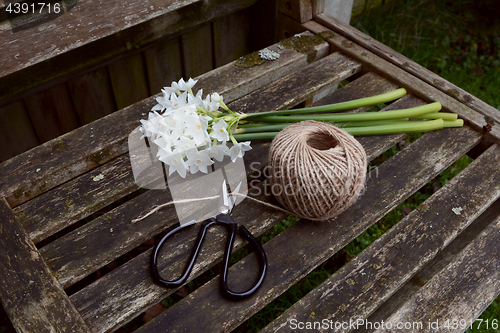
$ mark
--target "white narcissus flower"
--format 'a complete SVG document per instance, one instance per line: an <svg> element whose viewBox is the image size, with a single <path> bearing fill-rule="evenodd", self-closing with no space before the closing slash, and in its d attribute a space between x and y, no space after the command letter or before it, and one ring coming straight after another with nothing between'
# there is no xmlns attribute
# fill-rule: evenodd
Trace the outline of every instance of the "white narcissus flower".
<svg viewBox="0 0 500 333"><path fill-rule="evenodd" d="M230 148L229 153L230 156L233 163L235 162L238 157L243 157L245 152L252 149L250 146L251 142L249 141L245 141L247 142L242 142L234 145Z"/></svg>
<svg viewBox="0 0 500 333"><path fill-rule="evenodd" d="M222 159L223 161L225 155L229 155L229 149L226 145L226 142L222 142L222 144L212 146L208 151L209 153L210 158L215 158L217 161L222 162Z"/></svg>
<svg viewBox="0 0 500 333"><path fill-rule="evenodd" d="M214 163L210 158L206 150L199 151L195 149L186 152L187 157L188 159L186 163L189 167L190 172L195 174L198 170L204 173L208 173L208 167Z"/></svg>
<svg viewBox="0 0 500 333"><path fill-rule="evenodd" d="M212 128L213 130L211 134L211 137L216 139L219 141L228 141L229 139L229 133L227 132L227 128L228 124L223 120L225 119L220 119L217 123L213 124Z"/></svg>
<svg viewBox="0 0 500 333"><path fill-rule="evenodd" d="M207 95L204 101L203 99L202 102L201 107L208 111L216 111L219 109L220 105L221 104L210 100L210 95Z"/></svg>
<svg viewBox="0 0 500 333"><path fill-rule="evenodd" d="M182 91L183 92L190 90L198 81L199 80L193 80L191 77L186 83L182 77L178 82L172 82L171 87L166 87L161 91L169 94L174 93L178 95L180 95Z"/></svg>
<svg viewBox="0 0 500 333"><path fill-rule="evenodd" d="M175 151L178 152L184 153L185 152L196 147L194 140L191 139L185 136L180 136L179 139L174 142L173 143L176 148Z"/></svg>
<svg viewBox="0 0 500 333"><path fill-rule="evenodd" d="M223 99L222 96L215 92L211 94L211 98L212 102L219 103L221 103Z"/></svg>
<svg viewBox="0 0 500 333"><path fill-rule="evenodd" d="M186 127L184 134L192 137L194 141L196 146L202 145L206 143L206 136L208 125L208 121L204 118L200 117L197 115L189 115L184 118L184 120Z"/></svg>
<svg viewBox="0 0 500 333"><path fill-rule="evenodd" d="M169 176L176 171L178 172L181 177L185 178L188 168L188 167L182 156L179 152L177 152L159 159L167 165L169 165Z"/></svg>

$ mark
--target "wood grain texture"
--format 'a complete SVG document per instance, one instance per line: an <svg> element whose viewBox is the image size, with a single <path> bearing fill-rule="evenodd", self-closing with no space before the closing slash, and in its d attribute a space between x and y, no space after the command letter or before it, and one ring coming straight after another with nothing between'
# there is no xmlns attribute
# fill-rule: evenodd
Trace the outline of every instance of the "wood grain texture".
<svg viewBox="0 0 500 333"><path fill-rule="evenodd" d="M143 1L131 0L102 1L80 0L72 10L43 25L13 33L6 24L0 31L0 44L8 46L13 57L6 57L0 60L0 88L4 92L0 98L2 103L19 92L59 77L105 61L127 52L131 48L142 48L160 38L187 30L214 19L246 8L254 4L255 0L239 0L235 1L215 0L204 1L198 0L175 1L171 0L151 0L145 5Z"/></svg>
<svg viewBox="0 0 500 333"><path fill-rule="evenodd" d="M425 325L431 322L439 321L439 328L432 330L436 332L463 332L464 328L452 321L466 320L467 326L475 321L494 299L499 295L500 281L500 244L498 237L500 230L500 216L489 226L470 244L445 268L437 274L417 293L404 304L400 309L387 319L387 323L402 322L421 322ZM445 328L447 319L450 326ZM485 322L478 327L486 327ZM480 322L475 322L474 327L478 326ZM488 326L491 330L491 322Z"/></svg>
<svg viewBox="0 0 500 333"><path fill-rule="evenodd" d="M465 170L450 181L446 185L378 239L369 247L287 311L278 319L266 328L264 332L285 332L287 322L292 318L302 321L314 321L314 317L341 322L364 320L418 271L433 258L500 196L500 171L496 166L500 161L500 149L495 145L478 158ZM416 317L421 316L434 321L432 306L427 308L417 311L415 307L407 307L407 311L415 314L415 318L393 317L392 324L419 321ZM442 299L434 305L455 311L446 300ZM458 216L452 209L460 207L464 210ZM341 332L351 331L349 327L335 330ZM457 286L449 285L457 292ZM471 297L481 297L477 294ZM471 305L470 310L475 307Z"/></svg>
<svg viewBox="0 0 500 333"><path fill-rule="evenodd" d="M109 114L117 110L109 76L107 69L104 67L69 80L67 82L71 97L81 124L88 124Z"/></svg>
<svg viewBox="0 0 500 333"><path fill-rule="evenodd" d="M337 33L333 38L328 39L328 42L337 50L345 54L362 63L366 68L377 72L405 88L410 92L421 98L430 102L439 101L442 105L443 111L456 113L468 123L473 128L479 131L483 131L483 128L487 123L485 116L481 114L422 80L400 68L381 58L370 51L360 46L352 41ZM491 131L485 134L486 139L496 142L500 142L500 126L493 126ZM316 33L330 29L314 21L304 23L304 27Z"/></svg>
<svg viewBox="0 0 500 333"><path fill-rule="evenodd" d="M129 155L126 154L118 158L33 199L19 206L14 209L15 215L29 234L32 240L36 243L89 215L132 192L138 189L135 183L130 163Z"/></svg>
<svg viewBox="0 0 500 333"><path fill-rule="evenodd" d="M277 4L279 11L290 17L295 20L301 23L311 20L313 18L313 14L312 1L310 0L278 0Z"/></svg>
<svg viewBox="0 0 500 333"><path fill-rule="evenodd" d="M74 109L73 103L66 84L62 84L51 88L43 92L26 98L25 103L26 107L31 119L38 137L41 142L46 142L54 138L70 131L80 126L80 122ZM17 140L24 140L20 136Z"/></svg>
<svg viewBox="0 0 500 333"><path fill-rule="evenodd" d="M233 104L234 110L247 113L276 110L288 109L309 98L319 92L344 80L357 73L361 70L361 65L355 61L339 53L334 53L313 63L277 81L238 100ZM277 104L273 100L282 100L287 102ZM256 98L260 95L266 96L266 99ZM279 105L279 107L270 108L270 105ZM284 100L283 96L287 96Z"/></svg>
<svg viewBox="0 0 500 333"><path fill-rule="evenodd" d="M442 91L476 111L493 119L500 124L500 115L497 109L486 103L436 74L395 51L382 43L372 38L353 27L347 24L327 13L322 13L315 18L316 21L351 40L384 59Z"/></svg>
<svg viewBox="0 0 500 333"><path fill-rule="evenodd" d="M90 332L90 331L57 281L52 275L40 254L24 230L15 218L7 202L1 198L0 203L0 281L2 285L0 296L3 307L9 316L12 323L18 332L38 332L42 333L57 332Z"/></svg>
<svg viewBox="0 0 500 333"><path fill-rule="evenodd" d="M233 101L256 90L269 84L274 81L291 73L305 66L310 62L308 59L315 61L329 55L329 45L325 42L315 47L311 55L305 55L292 49L286 49L280 50L277 43L267 48L280 53L280 59L273 61L266 61L261 65L245 68L236 66L234 62L224 66L215 69L208 73L203 74L199 76L200 82L196 85L203 86L204 92L210 93L214 92L218 92L223 95L225 100ZM306 33L306 36L312 36L312 33Z"/></svg>
<svg viewBox="0 0 500 333"><path fill-rule="evenodd" d="M148 112L156 103L155 98L158 94L122 110L116 112L93 123L81 127L56 139L50 141L0 164L0 171L5 174L13 175L12 178L0 178L0 194L4 196L12 207L16 206L44 192L123 154L127 151L127 138L129 133L140 124L138 120L146 117ZM308 64L308 56L292 49L284 49L279 61L267 62L262 65L248 68L237 67L232 63L200 76L196 87L203 88L205 93L219 92L224 95L226 103L230 102L283 76ZM327 43L323 43L315 48L316 60L328 54L329 47Z"/></svg>
<svg viewBox="0 0 500 333"><path fill-rule="evenodd" d="M476 219L449 244L409 280L404 284L374 312L366 320L370 322L377 322L386 321L389 316L400 308L405 302L416 294L426 283L450 264L456 257L460 253L472 242L500 215L500 200L497 200L484 212ZM374 329L364 329L359 331L364 333L374 331Z"/></svg>
<svg viewBox="0 0 500 333"><path fill-rule="evenodd" d="M146 70L142 53L138 53L133 55L116 61L109 65L108 68L116 104L118 109L122 109L140 101L150 96L149 88L146 75Z"/></svg>
<svg viewBox="0 0 500 333"><path fill-rule="evenodd" d="M22 101L21 101L0 108L0 161L4 161L27 150L36 146L40 143L29 115ZM22 141L18 139L22 137Z"/></svg>
<svg viewBox="0 0 500 333"><path fill-rule="evenodd" d="M214 59L215 67L216 68L220 67L245 55L251 52L250 46L248 42L251 38L251 20L249 10L245 10L234 14L223 17L213 22Z"/></svg>
<svg viewBox="0 0 500 333"><path fill-rule="evenodd" d="M144 51L145 56L150 90L152 94L158 94L164 86L170 86L173 81L178 81L182 76L182 63L179 38L176 38L158 43L153 47Z"/></svg>
<svg viewBox="0 0 500 333"><path fill-rule="evenodd" d="M192 31L182 35L181 39L182 41L182 49L184 68L184 75L186 79L195 77L208 72L214 68L213 66L214 58L213 60L212 39L212 30L210 24L206 24Z"/></svg>
<svg viewBox="0 0 500 333"><path fill-rule="evenodd" d="M205 322L204 329L211 332L229 332L270 302L347 244L419 188L435 176L470 148L464 141L469 142L473 145L479 143L480 135L468 128L463 128L460 133L449 131L439 131L428 133L389 160L378 167L378 177L370 177L363 195L357 202L333 221L315 222L304 220L299 221L264 245L269 260L269 269L266 279L256 295L245 301L236 303L228 301L221 297L217 289L218 278L212 280L189 295L156 318L143 331L168 327L170 332L194 331L196 323ZM249 281L248 274L256 264L252 255L235 264L229 273L234 285L243 286ZM383 137L367 142L365 149L370 160L373 156L370 145ZM207 315L216 319L208 320ZM284 332L290 331L284 326Z"/></svg>

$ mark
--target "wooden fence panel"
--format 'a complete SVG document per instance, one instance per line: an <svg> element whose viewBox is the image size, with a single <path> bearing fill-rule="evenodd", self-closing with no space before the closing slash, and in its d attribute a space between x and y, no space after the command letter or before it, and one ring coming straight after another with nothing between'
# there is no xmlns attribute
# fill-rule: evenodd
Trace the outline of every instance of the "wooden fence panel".
<svg viewBox="0 0 500 333"><path fill-rule="evenodd" d="M185 79L191 77L193 78L209 71L213 69L212 42L212 36L211 25L204 25L197 29L183 35L182 38L182 48L184 59L184 65L185 71L184 75Z"/></svg>
<svg viewBox="0 0 500 333"><path fill-rule="evenodd" d="M79 119L82 124L86 124L105 116L117 110L108 72L106 68L103 67L93 71L82 75L68 81L69 90Z"/></svg>
<svg viewBox="0 0 500 333"><path fill-rule="evenodd" d="M147 83L146 70L143 57L143 53L138 53L131 56L115 61L108 66L113 90L115 97L117 108L121 109L144 99L150 96L149 88Z"/></svg>
<svg viewBox="0 0 500 333"><path fill-rule="evenodd" d="M151 94L159 93L162 88L166 86L170 86L172 81L178 81L182 76L182 63L179 38L175 38L164 42L159 43L153 47L145 51L145 56L148 76L148 80Z"/></svg>
<svg viewBox="0 0 500 333"><path fill-rule="evenodd" d="M40 143L35 132L28 113L22 101L20 101L0 108L0 161L4 161L18 154L36 146Z"/></svg>
<svg viewBox="0 0 500 333"><path fill-rule="evenodd" d="M214 42L213 49L214 47L215 65L216 68L224 65L238 58L251 52L250 46L248 42L251 37L251 31L250 27L251 19L249 15L249 10L244 10L231 15L226 16L214 21L213 26Z"/></svg>
<svg viewBox="0 0 500 333"><path fill-rule="evenodd" d="M38 137L41 142L45 142L72 130L80 126L80 122L77 118L71 98L66 84L61 84L34 95L30 96L25 99L25 103Z"/></svg>

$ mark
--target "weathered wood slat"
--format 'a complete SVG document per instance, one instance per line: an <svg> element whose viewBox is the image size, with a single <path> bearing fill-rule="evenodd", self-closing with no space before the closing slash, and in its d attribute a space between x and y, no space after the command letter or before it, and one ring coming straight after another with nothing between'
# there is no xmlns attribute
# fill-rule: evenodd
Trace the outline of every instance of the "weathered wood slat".
<svg viewBox="0 0 500 333"><path fill-rule="evenodd" d="M385 322L392 325L396 322L410 322L422 323L423 327L430 328L437 332L464 332L466 328L472 324L476 327L488 330L493 329L490 321L487 327L485 322L475 321L481 314L500 293L500 242L498 238L500 231L500 216L487 228L452 261L448 266L430 280L425 286ZM461 319L466 323L461 325ZM437 326L429 326L433 324Z"/></svg>
<svg viewBox="0 0 500 333"><path fill-rule="evenodd" d="M149 270L149 262L150 250L142 255L107 275L93 285L70 297L82 313L87 313L86 317L93 323L97 331L106 331L118 326L131 319L137 313L144 310L173 291L156 287L152 282L148 274ZM246 227L251 226L251 232L256 235L260 234L278 222L284 217L282 213L267 209L248 200L238 206L241 217L235 214L234 219L240 220L244 218ZM369 151L381 152L384 147L388 148L400 140L402 135L396 135L371 139L365 141L369 147ZM220 259L223 249L219 249L216 255L211 256L208 263L204 262L199 266L194 267L192 278L196 277L206 266L210 266ZM178 274L181 268L178 263L164 270L162 274L171 275ZM258 151L252 161L262 160L267 155ZM398 106L398 102L393 103L394 107L405 107L409 106L408 102L401 102ZM181 246L182 253L174 255L185 256L189 250ZM103 289L107 289L106 299L101 298ZM127 312L124 316L117 318L118 313ZM122 280L124 275L128 275L128 281ZM112 301L108 299L118 297L118 301ZM208 248L208 254L216 250ZM124 271L135 272L132 276ZM186 240L182 240L177 244L182 244ZM267 201L270 197L262 197ZM236 246L241 246L239 240ZM260 194L264 194L263 189Z"/></svg>
<svg viewBox="0 0 500 333"><path fill-rule="evenodd" d="M3 307L9 316L12 323L18 332L91 332L68 298L63 289L51 273L37 249L27 234L15 218L8 204L4 199L0 199L0 280L2 287L0 291L0 296Z"/></svg>
<svg viewBox="0 0 500 333"><path fill-rule="evenodd" d="M292 18L297 21L302 23L311 20L313 16L311 0L278 0L277 5L280 12Z"/></svg>
<svg viewBox="0 0 500 333"><path fill-rule="evenodd" d="M28 113L22 101L21 101L0 108L0 147L3 147L0 151L0 161L4 161L20 153L36 146L40 143ZM4 175L8 175L8 173L3 173ZM22 141L18 139L22 137Z"/></svg>
<svg viewBox="0 0 500 333"><path fill-rule="evenodd" d="M138 119L144 118L155 103L154 96L122 110L116 112L98 121L81 127L56 139L41 145L30 151L26 152L0 164L0 173L11 175L11 178L0 178L0 195L4 196L12 208L60 184L125 153L128 149L126 142L129 133L138 126ZM286 49L281 51L281 56L279 61L265 63L259 66L244 68L236 66L232 63L200 76L196 87L203 87L205 93L210 93L216 91L223 94L227 103L265 85L274 80L302 67L308 63L308 56L291 49ZM329 47L327 43L323 43L315 48L315 57L310 59L317 59L323 57L328 53Z"/></svg>
<svg viewBox="0 0 500 333"><path fill-rule="evenodd" d="M182 76L182 65L179 38L175 38L159 43L152 48L151 48L144 51L145 56L150 90L152 94L158 94L164 86L170 86L173 81L178 81Z"/></svg>
<svg viewBox="0 0 500 333"><path fill-rule="evenodd" d="M328 39L328 42L337 50L344 53L362 63L366 68L380 73L385 77L392 80L416 95L428 101L437 101L441 103L444 111L456 113L467 122L470 126L479 131L483 131L483 126L488 125L485 116L475 111L448 95L400 68L379 57L368 50L351 41L339 34L335 34L333 38ZM303 23L304 27L315 33L318 33L329 29L314 21ZM493 126L491 131L486 133L485 137L495 142L500 142L500 126Z"/></svg>
<svg viewBox="0 0 500 333"><path fill-rule="evenodd" d="M484 212L463 231L448 245L441 251L415 275L408 281L404 284L374 312L366 320L371 323L386 321L388 317L398 309L411 297L415 294L431 279L452 262L461 251L466 247L500 215L500 200L497 200ZM375 329L363 329L358 332L373 332Z"/></svg>
<svg viewBox="0 0 500 333"><path fill-rule="evenodd" d="M258 112L274 110L268 107L275 104L274 100L281 100L286 96L287 103L282 104L279 109L288 109L321 91L357 73L361 70L361 65L357 62L339 53L333 53L309 66L305 67L297 72L293 75L287 76L261 89L256 92L239 99L233 103L234 110L242 112ZM265 95L267 99L255 98L260 95ZM311 75L311 69L315 69L314 75Z"/></svg>
<svg viewBox="0 0 500 333"><path fill-rule="evenodd" d="M394 293L420 269L433 258L490 205L500 196L500 170L497 166L500 161L500 148L495 144L476 160L464 171L455 177L441 189L388 231L368 248L342 268L326 281L306 296L267 327L264 332L286 332L289 320L293 318L300 322L314 321L318 318L340 322L363 321L389 297ZM415 306L406 309L420 316L428 316L433 320L431 306L424 310L415 311ZM452 311L457 306L450 306L449 302L440 299L439 303ZM348 325L335 330L339 332L351 331ZM456 208L463 209L459 215L452 210ZM402 317L394 317L393 323L397 322ZM401 323L415 321L408 318ZM470 297L479 297L477 293ZM463 270L455 270L460 274ZM428 297L434 297L429 292Z"/></svg>
<svg viewBox="0 0 500 333"><path fill-rule="evenodd" d="M212 0L208 1L194 0L175 1L171 0L152 0L145 6L143 2L134 0L100 1L80 0L71 11L52 20L48 29L31 28L13 33L6 24L0 32L0 45L9 45L9 51L14 57L3 57L0 61L0 87L4 93L0 97L1 103L8 103L7 98L29 88L90 66L96 65L126 52L131 48L141 48L162 37L172 35L192 28L216 18L236 12L254 4L256 0L242 0L234 1ZM32 41L27 49L26 41ZM76 32L70 34L69 30Z"/></svg>
<svg viewBox="0 0 500 333"><path fill-rule="evenodd" d="M214 58L215 68L222 66L247 54L250 53L250 47L248 42L251 38L250 15L249 11L245 10L234 14L223 17L213 22Z"/></svg>
<svg viewBox="0 0 500 333"><path fill-rule="evenodd" d="M210 23L198 28L181 36L182 44L184 69L185 69L184 75L186 78L193 78L209 71L213 69L212 31Z"/></svg>
<svg viewBox="0 0 500 333"><path fill-rule="evenodd" d="M368 36L350 25L347 24L327 13L321 13L314 19L318 22L358 44L386 60L442 91L476 111L495 120L498 123L500 123L500 114L497 109L486 103L436 74L397 52L380 42Z"/></svg>
<svg viewBox="0 0 500 333"><path fill-rule="evenodd" d="M155 193L148 193L141 196L71 233L42 248L42 254L47 260L51 269L57 274L60 282L65 286L75 282L140 244L165 227L160 221L155 221L155 227L131 226L129 219L149 201L155 201ZM133 180L127 154L112 162L26 203L20 206L16 213L22 220L35 239L39 240L100 208L114 199L128 193L137 188ZM385 92L395 88L393 84L375 75L366 75L366 77L346 86L342 91L337 91L338 101L354 96L370 96L378 92ZM262 168L266 163L267 145L256 145L246 156L246 161L259 161ZM272 108L280 108L287 103L290 96L283 94L280 99L266 105ZM108 237L107 241L102 239L102 244L106 244L106 252L92 246L96 238ZM248 162L247 169L249 175L256 166ZM44 223L31 224L35 216L44 221ZM309 75L319 78L314 70L308 69ZM103 179L94 182L94 177L103 174ZM320 87L324 84L320 81L312 82ZM317 70L322 70L323 63L318 63ZM175 219L174 215L168 222L171 226ZM136 237L129 237L132 232L136 232ZM260 96L261 92L256 92L253 96ZM336 69L341 73L344 70L340 67ZM299 93L292 98L301 98ZM330 80L328 74L323 80ZM113 234L107 233L113 227ZM300 72L295 75L304 75ZM234 103L228 105L232 108ZM309 90L314 88L310 85Z"/></svg>
<svg viewBox="0 0 500 333"><path fill-rule="evenodd" d="M119 109L116 106L109 76L107 69L104 67L71 79L67 81L72 100L79 118L81 124L88 124L109 114Z"/></svg>
<svg viewBox="0 0 500 333"><path fill-rule="evenodd" d="M236 303L227 301L220 296L217 289L219 278L212 280L160 315L145 328L152 331L161 327L169 327L169 332L194 331L196 323L205 322L204 329L211 332L227 332L236 327L244 320L255 313L347 244L358 235L467 151L480 140L480 135L469 128L464 127L456 131L445 130L428 133L383 164L378 167L378 177L369 177L364 194L355 204L333 221L316 223L304 220L299 221L264 245L269 260L269 270L263 285L255 296L246 301ZM254 257L249 257L234 265L230 273L235 285L244 285L248 278L245 274L255 267ZM373 158L371 150L366 148L369 159ZM208 320L206 315L217 319Z"/></svg>
<svg viewBox="0 0 500 333"><path fill-rule="evenodd" d="M315 61L329 55L330 46L326 42L312 48L310 54L303 54L291 49L286 49L280 50L275 44L267 48L280 52L280 59L273 61L267 61L260 65L246 68L234 65L234 62L224 66L215 69L208 73L203 74L199 76L200 81L197 85L203 86L204 92L210 93L216 91L224 94L224 100L233 101L258 89L305 66L312 61ZM313 33L306 33L305 36L311 36Z"/></svg>
<svg viewBox="0 0 500 333"><path fill-rule="evenodd" d="M51 88L46 91L26 98L25 103L38 137L43 143L70 131L80 126L67 86L62 84ZM15 139L23 140L23 135Z"/></svg>
<svg viewBox="0 0 500 333"><path fill-rule="evenodd" d="M122 109L149 97L150 95L146 74L146 70L142 53L138 53L114 62L108 66L116 104L118 109Z"/></svg>
<svg viewBox="0 0 500 333"><path fill-rule="evenodd" d="M19 206L14 209L15 214L34 242L38 242L68 226L108 205L114 201L138 189L136 183L135 185L128 153L114 160L58 187Z"/></svg>

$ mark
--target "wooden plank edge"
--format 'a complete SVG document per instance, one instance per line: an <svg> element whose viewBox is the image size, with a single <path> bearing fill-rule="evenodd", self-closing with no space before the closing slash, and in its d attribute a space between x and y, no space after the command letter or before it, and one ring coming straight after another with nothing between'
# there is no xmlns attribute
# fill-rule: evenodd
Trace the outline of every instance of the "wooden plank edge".
<svg viewBox="0 0 500 333"><path fill-rule="evenodd" d="M403 285L374 312L366 319L369 322L377 322L386 321L388 317L398 309L409 299L415 294L432 278L440 272L452 262L456 257L467 246L497 218L500 214L500 200L497 200L489 207L449 244L409 280ZM361 333L373 332L373 329L362 329Z"/></svg>
<svg viewBox="0 0 500 333"><path fill-rule="evenodd" d="M14 97L26 89L31 88L62 76L70 72L78 71L84 68L98 64L127 52L132 48L136 49L146 47L160 38L175 34L203 24L219 17L233 13L253 5L256 0L240 0L231 2L216 0L207 3L197 0L171 2L169 7L161 6L163 11L159 14L146 16L143 20L132 25L126 21L124 28L116 33L98 38L92 38L85 42L76 42L43 56L39 55L20 68L8 72L2 75L0 82L5 91L0 98L0 105L7 99ZM47 73L47 68L52 69Z"/></svg>
<svg viewBox="0 0 500 333"><path fill-rule="evenodd" d="M69 333L74 332L90 333L89 329L80 315L76 310L61 286L48 268L39 252L13 214L7 202L1 197L0 202L0 216L1 222L0 235L0 279L2 283L0 294L3 307L17 331L22 332L65 332Z"/></svg>

